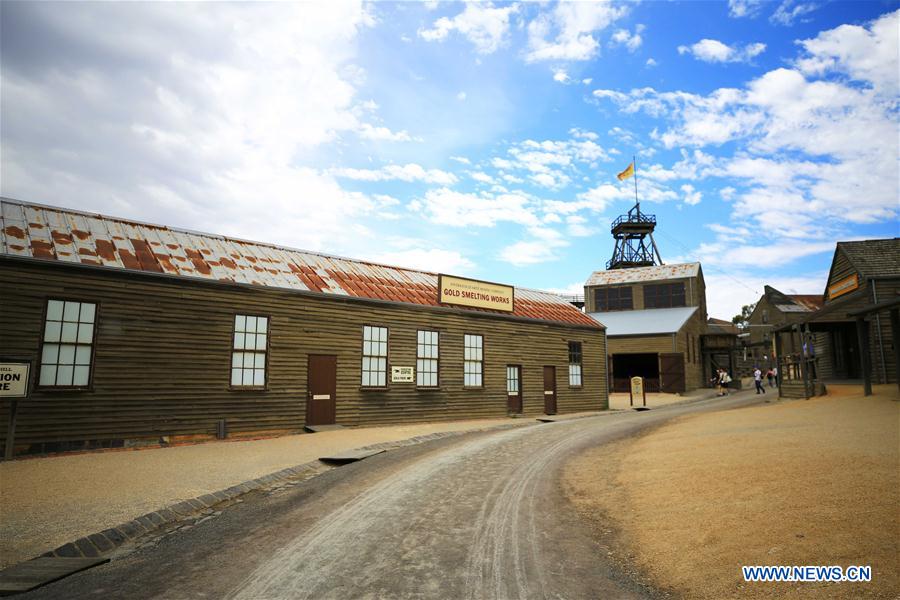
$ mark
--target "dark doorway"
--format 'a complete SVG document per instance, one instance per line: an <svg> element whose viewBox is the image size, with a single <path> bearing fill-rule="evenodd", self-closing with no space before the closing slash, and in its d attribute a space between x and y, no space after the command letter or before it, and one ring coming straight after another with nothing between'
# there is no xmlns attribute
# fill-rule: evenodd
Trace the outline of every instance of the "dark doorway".
<svg viewBox="0 0 900 600"><path fill-rule="evenodd" d="M507 390L508 412L514 414L521 414L523 410L521 380L522 369L520 365L507 365Z"/></svg>
<svg viewBox="0 0 900 600"><path fill-rule="evenodd" d="M659 360L660 391L666 393L684 393L686 388L685 381L684 356L683 353L659 353Z"/></svg>
<svg viewBox="0 0 900 600"><path fill-rule="evenodd" d="M859 348L858 337L854 323L836 323L832 332L832 346L834 353L834 376L838 378L855 379L861 376Z"/></svg>
<svg viewBox="0 0 900 600"><path fill-rule="evenodd" d="M655 353L638 353L634 354L616 354L611 357L612 392L628 392L630 388L630 378L639 376L644 378L644 389L648 392L659 392L659 355Z"/></svg>
<svg viewBox="0 0 900 600"><path fill-rule="evenodd" d="M556 370L555 366L543 366L544 393L544 412L548 415L553 415L557 413L556 378Z"/></svg>
<svg viewBox="0 0 900 600"><path fill-rule="evenodd" d="M328 425L336 423L336 355L309 355L308 362L308 386L306 420L306 425Z"/></svg>

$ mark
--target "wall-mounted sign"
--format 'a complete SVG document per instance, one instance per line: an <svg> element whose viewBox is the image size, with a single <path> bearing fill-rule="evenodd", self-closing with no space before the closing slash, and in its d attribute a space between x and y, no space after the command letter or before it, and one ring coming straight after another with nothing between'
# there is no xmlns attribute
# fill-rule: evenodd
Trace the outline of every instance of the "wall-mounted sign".
<svg viewBox="0 0 900 600"><path fill-rule="evenodd" d="M391 383L412 383L414 380L414 367L410 366L391 366Z"/></svg>
<svg viewBox="0 0 900 600"><path fill-rule="evenodd" d="M439 303L512 312L514 307L514 287L499 284L444 275L439 275L438 281L439 291Z"/></svg>
<svg viewBox="0 0 900 600"><path fill-rule="evenodd" d="M854 274L835 283L828 287L828 299L830 300L855 290L859 287L858 274Z"/></svg>
<svg viewBox="0 0 900 600"><path fill-rule="evenodd" d="M30 363L0 363L0 398L22 398L27 396Z"/></svg>

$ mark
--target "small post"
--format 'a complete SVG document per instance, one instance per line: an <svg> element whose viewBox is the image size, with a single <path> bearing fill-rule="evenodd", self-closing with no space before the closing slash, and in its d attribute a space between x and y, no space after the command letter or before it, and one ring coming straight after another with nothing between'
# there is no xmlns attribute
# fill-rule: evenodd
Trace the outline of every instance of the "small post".
<svg viewBox="0 0 900 600"><path fill-rule="evenodd" d="M5 443L4 460L9 461L13 459L14 451L14 444L16 424L17 410L18 400L10 400L8 428Z"/></svg>
<svg viewBox="0 0 900 600"><path fill-rule="evenodd" d="M863 316L859 316L856 320L856 326L859 346L860 362L861 369L863 373L864 391L864 396L872 395L872 388L870 358L868 325Z"/></svg>
<svg viewBox="0 0 900 600"><path fill-rule="evenodd" d="M777 372L776 381L779 397L783 396L782 395L783 368L782 353L782 340L780 331L775 331L775 346L776 352L775 361Z"/></svg>
<svg viewBox="0 0 900 600"><path fill-rule="evenodd" d="M892 336L895 361L895 377L897 378L898 388L900 390L900 315L898 315L899 309L895 307L890 310L889 314Z"/></svg>

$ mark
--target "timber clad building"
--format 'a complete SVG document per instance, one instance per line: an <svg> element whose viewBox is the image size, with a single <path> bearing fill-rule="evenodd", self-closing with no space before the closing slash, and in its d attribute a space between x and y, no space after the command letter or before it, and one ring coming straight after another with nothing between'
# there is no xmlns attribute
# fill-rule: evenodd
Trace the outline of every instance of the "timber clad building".
<svg viewBox="0 0 900 600"><path fill-rule="evenodd" d="M585 308L587 313L606 326L609 349L609 369L612 391L629 391L629 377L643 376L647 390L677 393L695 389L706 384L701 338L706 332L707 315L704 279L700 263L690 263L613 269L594 272L585 284Z"/></svg>
<svg viewBox="0 0 900 600"><path fill-rule="evenodd" d="M607 409L605 332L603 326L555 294L515 288L511 312L439 303L437 274L397 268L3 199L0 245L2 360L31 362L31 396L19 402L15 440L17 453L125 445L135 440L210 438L217 434L254 435L293 432L312 424L364 425ZM1 435L6 431L10 403L3 402Z"/></svg>

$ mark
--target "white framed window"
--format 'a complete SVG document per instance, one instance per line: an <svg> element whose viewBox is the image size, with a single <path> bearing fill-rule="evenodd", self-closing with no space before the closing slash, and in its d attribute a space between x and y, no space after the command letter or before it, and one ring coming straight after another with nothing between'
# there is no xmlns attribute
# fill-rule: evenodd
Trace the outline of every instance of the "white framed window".
<svg viewBox="0 0 900 600"><path fill-rule="evenodd" d="M363 344L361 386L366 387L386 387L387 383L388 333L388 328L384 327L365 325L363 329Z"/></svg>
<svg viewBox="0 0 900 600"><path fill-rule="evenodd" d="M519 370L519 366L507 366L507 391L508 395L518 395L520 391Z"/></svg>
<svg viewBox="0 0 900 600"><path fill-rule="evenodd" d="M582 387L582 346L581 342L568 342L569 364L569 387Z"/></svg>
<svg viewBox="0 0 900 600"><path fill-rule="evenodd" d="M231 386L235 388L264 388L266 384L266 377L269 317L264 316L236 315L234 323L231 371Z"/></svg>
<svg viewBox="0 0 900 600"><path fill-rule="evenodd" d="M439 333L436 331L418 330L417 335L416 382L418 387L438 387L439 346Z"/></svg>
<svg viewBox="0 0 900 600"><path fill-rule="evenodd" d="M469 387L482 387L483 383L483 336L471 334L464 334L464 386Z"/></svg>
<svg viewBox="0 0 900 600"><path fill-rule="evenodd" d="M44 387L71 388L81 388L90 386L92 368L96 304L92 303L63 300L48 300L47 304L42 347L39 386Z"/></svg>

